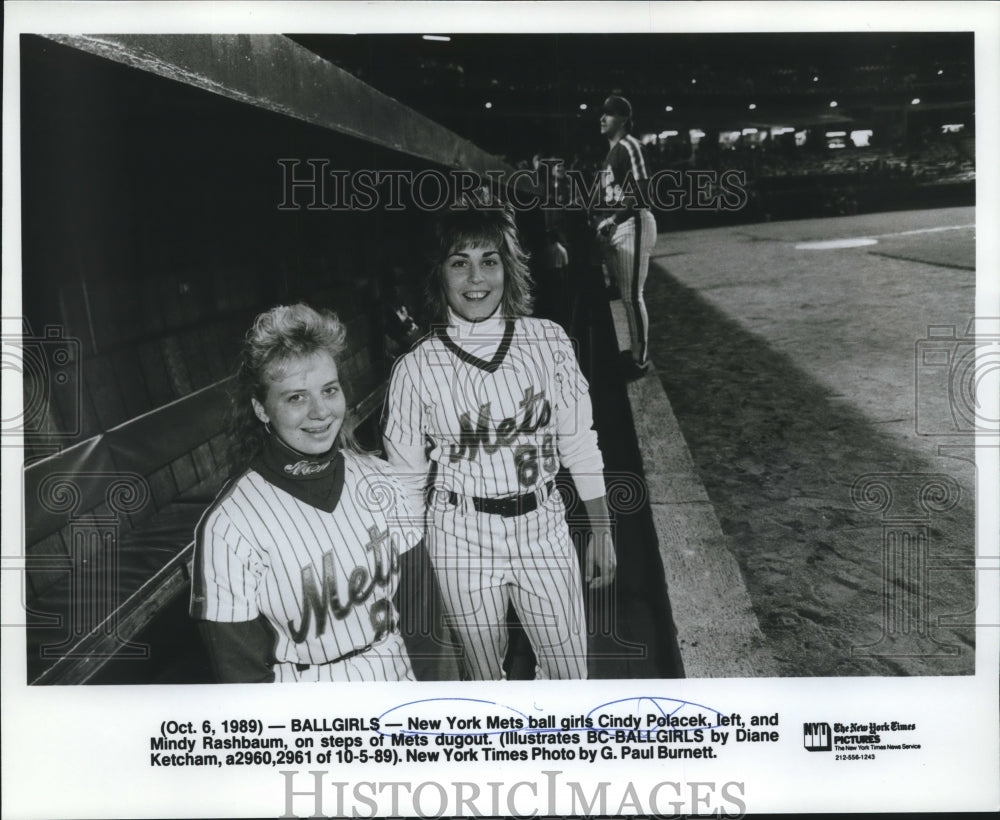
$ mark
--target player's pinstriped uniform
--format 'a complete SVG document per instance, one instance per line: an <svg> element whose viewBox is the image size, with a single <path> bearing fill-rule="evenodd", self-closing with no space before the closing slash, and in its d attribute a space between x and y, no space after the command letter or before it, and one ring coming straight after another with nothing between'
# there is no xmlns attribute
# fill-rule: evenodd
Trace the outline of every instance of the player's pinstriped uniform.
<svg viewBox="0 0 1000 820"><path fill-rule="evenodd" d="M642 366L648 359L648 317L643 291L648 272L649 257L656 240L656 222L650 209L639 208L634 216L619 224L611 238L610 249L607 257L620 290L628 324L634 361ZM640 141L631 134L625 134L609 151L602 170L602 186L605 204L609 206L618 206L629 196L630 188L640 181L648 180L649 176Z"/></svg>
<svg viewBox="0 0 1000 820"><path fill-rule="evenodd" d="M392 600L398 583L399 555L420 541L423 532L413 526L401 487L388 473L388 465L376 459L345 451L322 469L336 469L331 509L321 509L289 491L264 478L265 467L251 468L229 483L203 517L197 529L190 614L195 618L232 623L250 621L263 614L278 636L274 650L275 681L363 681L413 679ZM298 465L285 465L291 480L309 480L308 471L322 464L304 457Z"/></svg>
<svg viewBox="0 0 1000 820"><path fill-rule="evenodd" d="M452 313L453 326L437 329L395 364L387 400L383 431L387 440L407 447L426 442L435 468L427 520L428 546L451 622L462 643L467 672L474 679L501 679L507 640L505 617L511 599L536 652L541 676L561 679L586 677L586 630L579 562L569 534L562 497L552 483L561 463L572 469L583 498L604 496L603 467L592 423L588 386L565 332L553 322L531 318L493 319L474 324L458 320ZM529 513L513 514L484 510L483 500L532 496Z"/></svg>

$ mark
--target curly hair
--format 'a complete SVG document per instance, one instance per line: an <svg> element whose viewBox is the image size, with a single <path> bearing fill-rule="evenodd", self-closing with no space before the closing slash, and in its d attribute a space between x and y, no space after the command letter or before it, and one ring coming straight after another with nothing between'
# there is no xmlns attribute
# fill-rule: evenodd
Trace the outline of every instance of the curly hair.
<svg viewBox="0 0 1000 820"><path fill-rule="evenodd" d="M335 313L328 310L316 310L302 302L289 306L279 305L258 315L245 336L234 381L227 423L229 468L232 475L241 472L260 451L268 434L266 427L254 413L251 400L265 401L271 381L289 362L309 357L321 351L327 352L336 363L346 347L346 329ZM345 416L335 446L360 451L353 433L354 423L349 411Z"/></svg>
<svg viewBox="0 0 1000 820"><path fill-rule="evenodd" d="M448 256L454 251L477 246L491 246L496 248L500 256L504 274L504 290L500 305L500 312L504 317L513 318L531 315L533 300L531 290L532 280L528 265L529 255L522 249L513 209L510 205L496 201L491 203L468 200L445 211L436 220L429 262L429 272L425 282L425 295L429 316L432 322L442 324L448 322L448 305L445 295L443 279L443 266Z"/></svg>

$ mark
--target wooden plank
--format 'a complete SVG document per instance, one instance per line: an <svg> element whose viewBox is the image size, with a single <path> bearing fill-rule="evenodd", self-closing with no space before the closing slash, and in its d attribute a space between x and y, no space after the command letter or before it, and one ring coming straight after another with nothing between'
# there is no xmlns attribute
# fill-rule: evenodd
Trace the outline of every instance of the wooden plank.
<svg viewBox="0 0 1000 820"><path fill-rule="evenodd" d="M194 545L192 541L105 620L82 638L62 657L58 659L31 683L35 685L69 685L86 683L111 659L120 646L120 640L130 641L155 618L157 614L187 587L189 575L187 565L192 558Z"/></svg>
<svg viewBox="0 0 1000 820"><path fill-rule="evenodd" d="M359 422L365 419L372 413L381 409L387 391L388 383L383 382L354 406L352 410L355 417Z"/></svg>

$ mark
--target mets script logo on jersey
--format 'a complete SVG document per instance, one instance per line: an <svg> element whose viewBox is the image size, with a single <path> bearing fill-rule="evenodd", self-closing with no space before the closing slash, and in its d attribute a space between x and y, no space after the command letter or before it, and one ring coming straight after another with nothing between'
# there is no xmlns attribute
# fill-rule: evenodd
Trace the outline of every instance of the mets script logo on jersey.
<svg viewBox="0 0 1000 820"><path fill-rule="evenodd" d="M295 463L284 466L284 471L292 476L304 476L313 475L323 471L329 466L331 462L318 462L302 460Z"/></svg>
<svg viewBox="0 0 1000 820"><path fill-rule="evenodd" d="M306 640L312 618L316 619L315 636L325 634L329 614L340 621L346 618L356 605L365 603L379 587L386 589L399 570L399 549L390 539L389 531L373 526L368 529L369 541L364 548L374 554L374 573L365 566L358 566L349 574L345 598L337 586L335 550L324 553L322 559L322 586L318 588L313 566L306 566L301 569L303 597L302 623L297 627L291 619L288 626L293 640L298 644ZM372 603L369 609L369 620L376 633L373 642L379 640L394 628L391 603L386 597Z"/></svg>
<svg viewBox="0 0 1000 820"><path fill-rule="evenodd" d="M461 414L459 419L461 430L458 444L449 444L448 461L455 462L464 459L474 462L479 456L480 446L486 454L494 454L502 447L511 445L521 433L532 433L549 424L551 417L551 406L543 389L536 394L534 385L523 390L523 397L514 416L502 420L491 429L491 402L484 402L478 409L477 419L474 426L468 412ZM533 486L538 476L538 449L532 444L521 444L511 451L519 482L522 486ZM542 453L544 466L550 472L555 472L558 468L555 456L553 434L543 436Z"/></svg>

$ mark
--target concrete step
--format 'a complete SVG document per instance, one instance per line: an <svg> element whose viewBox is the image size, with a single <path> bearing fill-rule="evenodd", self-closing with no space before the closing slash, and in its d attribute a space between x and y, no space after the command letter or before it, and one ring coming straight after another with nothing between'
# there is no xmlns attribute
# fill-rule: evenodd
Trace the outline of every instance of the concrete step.
<svg viewBox="0 0 1000 820"><path fill-rule="evenodd" d="M669 401L653 365L645 376L628 384L627 389L663 567L686 676L691 678L714 677L762 677L778 675L777 663L766 644L735 557L729 549L712 504L699 477ZM624 306L617 298L610 305L620 351L629 349L629 337Z"/></svg>

